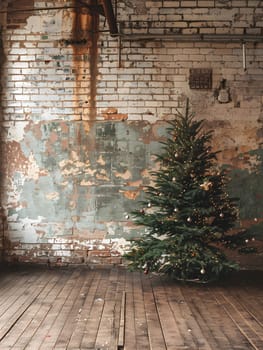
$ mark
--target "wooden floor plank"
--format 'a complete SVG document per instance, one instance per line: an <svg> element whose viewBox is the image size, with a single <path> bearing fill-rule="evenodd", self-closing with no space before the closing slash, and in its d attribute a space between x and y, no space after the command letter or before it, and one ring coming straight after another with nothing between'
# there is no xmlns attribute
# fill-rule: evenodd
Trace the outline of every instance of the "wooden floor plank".
<svg viewBox="0 0 263 350"><path fill-rule="evenodd" d="M152 275L145 275L139 272L130 272L123 268L101 269L90 270L82 267L59 269L29 269L21 267L21 269L0 274L0 307L3 313L0 317L0 350L7 350L115 350L263 350L262 279L243 278L240 273L235 280L207 286L182 284ZM122 339L118 348L120 334Z"/></svg>
<svg viewBox="0 0 263 350"><path fill-rule="evenodd" d="M132 275L133 279L133 283L132 288L133 288L134 310L135 333L136 341L136 349L139 350L141 349L150 350L149 336L148 332L146 315L144 295L142 288L142 278L143 278L142 274L138 272L134 272ZM128 347L128 343L126 346Z"/></svg>
<svg viewBox="0 0 263 350"><path fill-rule="evenodd" d="M144 277L146 278L142 278L142 282L144 297L145 310L146 314L148 333L149 337L150 349L153 350L157 350L161 349L165 350L167 349L162 328L161 325L154 295L151 283L150 278Z"/></svg>
<svg viewBox="0 0 263 350"><path fill-rule="evenodd" d="M95 295L99 285L101 274L97 271L91 271L89 274L89 278L85 281L86 283L81 293L82 303L81 309L81 313L79 314L72 333L67 346L67 349L71 350L76 349L80 349L81 344L83 336L85 333L87 326L87 322L92 306L94 302ZM63 330L56 344L55 349L65 349L65 332L67 331L67 327L63 329ZM70 322L69 325L73 325Z"/></svg>
<svg viewBox="0 0 263 350"><path fill-rule="evenodd" d="M48 271L49 275L53 277L51 281L47 286L47 290L44 290L42 297L40 294L35 307L37 310L28 315L29 320L27 326L24 330L20 337L17 339L15 344L14 349L24 349L34 336L40 326L55 302L57 296L62 289L68 278L68 274L61 273L57 273L54 271Z"/></svg>
<svg viewBox="0 0 263 350"><path fill-rule="evenodd" d="M9 285L8 292L7 294L5 290L5 294L1 296L0 315L0 330L1 328L1 324L2 320L1 320L7 310L8 310L8 314L12 314L10 312L10 307L14 307L20 303L19 299L27 294L29 289L34 282L37 277L38 276L27 274L21 274L17 284L15 280L12 280L10 284ZM5 323L5 320L3 320L3 323Z"/></svg>
<svg viewBox="0 0 263 350"><path fill-rule="evenodd" d="M250 349L261 350L263 343L263 330L260 326L246 311L238 301L234 301L233 297L229 296L225 291L219 290L213 292L217 301L224 309L226 313L229 317L234 323L237 328L240 332L242 336L246 338L247 342L247 348Z"/></svg>
<svg viewBox="0 0 263 350"><path fill-rule="evenodd" d="M104 305L102 313L98 331L95 344L95 349L116 350L117 348L117 336L116 331L114 326L115 308L116 304L117 282L117 270L114 269L111 273L108 284L104 302Z"/></svg>
<svg viewBox="0 0 263 350"><path fill-rule="evenodd" d="M56 318L52 324L48 332L48 337L45 339L40 347L41 350L49 349L53 349L56 342L63 329L66 327L68 333L64 333L66 345L67 345L69 339L72 333L73 329L72 325L76 322L76 319L80 311L78 306L80 291L82 287L85 280L83 277L83 272L82 275L80 270L80 273L67 297Z"/></svg>
<svg viewBox="0 0 263 350"><path fill-rule="evenodd" d="M23 288L23 293L19 296L19 289L16 293L12 294L15 295L15 299L13 303L1 314L0 325L0 341L5 337L25 313L29 308L35 301L45 285L46 281L44 282L43 276L41 275L39 276L35 276L35 278L30 278L30 283L28 283L26 289ZM34 287L30 284L35 282Z"/></svg>
<svg viewBox="0 0 263 350"><path fill-rule="evenodd" d="M63 287L59 292L59 294L55 296L55 301L53 304L49 304L48 307L47 313L43 315L44 317L38 327L33 336L29 342L27 346L27 350L34 350L39 349L43 342L49 338L49 332L53 323L58 315L64 304L69 294L74 287L75 284L80 272L76 270L69 274L67 279Z"/></svg>
<svg viewBox="0 0 263 350"><path fill-rule="evenodd" d="M119 269L117 286L116 293L115 310L114 325L115 333L117 336L117 348L118 350L122 350L124 346L125 338L125 326L126 304L126 294L125 287L126 271L123 269ZM122 346L121 342L123 342L123 346Z"/></svg>
<svg viewBox="0 0 263 350"><path fill-rule="evenodd" d="M168 298L167 292L165 287L165 283L161 283L157 281L156 283L152 282L153 284L153 290L155 301L159 316L160 320L160 325L162 329L164 336L167 350L174 350L187 349L184 343L184 339L181 333L176 319L175 319L173 311L169 303ZM176 285L174 288L178 288Z"/></svg>
<svg viewBox="0 0 263 350"><path fill-rule="evenodd" d="M14 273L16 272L12 271L11 270L10 275L4 276L0 276L2 277L0 287L0 307L7 306L7 301L12 295L14 293L19 289L25 284L25 279L29 279L28 278L28 274L26 274L27 277L23 278L22 277L19 273ZM1 313L2 315L2 311L1 309Z"/></svg>
<svg viewBox="0 0 263 350"><path fill-rule="evenodd" d="M126 310L125 312L126 306L126 294L124 290L123 292L121 302L120 314L119 325L118 334L117 349L119 350L124 348L125 340L125 318Z"/></svg>
<svg viewBox="0 0 263 350"><path fill-rule="evenodd" d="M95 344L100 323L105 303L105 298L109 281L109 270L102 270L100 279L94 298L90 313L87 317L86 327L84 333L81 344L81 348L84 349L91 350L89 349L95 350Z"/></svg>
<svg viewBox="0 0 263 350"><path fill-rule="evenodd" d="M224 310L215 299L206 286L200 286L196 287L184 287L184 295L187 303L200 327L213 350L232 350L236 344L233 344L233 338L238 339L239 344L242 336L239 331L235 328L231 319L227 315ZM249 344L247 343L243 346L249 346L245 348L250 350ZM224 320L224 324L222 324L222 320ZM230 333L232 336L228 337Z"/></svg>
<svg viewBox="0 0 263 350"><path fill-rule="evenodd" d="M253 312L246 307L240 298L236 297L233 296L228 293L226 293L227 289L224 293L224 297L230 304L238 313L241 317L238 318L241 319L245 322L247 326L251 328L251 329L262 342L263 340L263 332L262 323L258 318L254 316Z"/></svg>
<svg viewBox="0 0 263 350"><path fill-rule="evenodd" d="M188 305L183 292L185 287L183 284L178 284L174 282L167 283L168 301L173 312L176 321L180 330L180 332L184 340L185 349L198 349L213 350L213 349L208 342L205 337L200 326L193 316L191 308ZM177 288L174 286L179 286Z"/></svg>
<svg viewBox="0 0 263 350"><path fill-rule="evenodd" d="M228 288L228 291L230 295L237 299L242 306L257 323L262 327L263 327L263 288L254 287L254 286L249 289L248 291L247 288Z"/></svg>
<svg viewBox="0 0 263 350"><path fill-rule="evenodd" d="M125 310L125 320L124 349L127 350L137 350L136 339L135 333L136 335L135 326L135 314L134 307L133 286L133 282L132 273L128 271L127 270L125 277L125 284L124 289L126 297Z"/></svg>
<svg viewBox="0 0 263 350"><path fill-rule="evenodd" d="M16 322L8 333L4 338L1 343L1 347L10 347L14 346L18 338L20 338L30 325L30 324L36 315L41 305L41 300L46 297L47 294L57 280L59 276L52 276L46 273L41 275L42 288L40 288L40 292L36 299L32 299L32 303L28 310L21 317L18 322ZM20 348L23 348L23 346L20 342Z"/></svg>

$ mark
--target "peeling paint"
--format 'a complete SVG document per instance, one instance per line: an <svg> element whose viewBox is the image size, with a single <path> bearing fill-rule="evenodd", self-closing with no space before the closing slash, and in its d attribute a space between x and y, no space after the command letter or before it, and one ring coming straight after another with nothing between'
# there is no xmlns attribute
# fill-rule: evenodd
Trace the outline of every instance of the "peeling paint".
<svg viewBox="0 0 263 350"><path fill-rule="evenodd" d="M100 155L98 160L97 161L98 164L104 166L106 163L102 156L103 155Z"/></svg>
<svg viewBox="0 0 263 350"><path fill-rule="evenodd" d="M14 141L19 142L23 140L26 130L27 124L23 122L17 122L14 124L15 123L10 123L8 126L8 134L6 140L10 141Z"/></svg>
<svg viewBox="0 0 263 350"><path fill-rule="evenodd" d="M114 174L117 178L121 178L125 180L126 180L130 179L132 175L130 171L128 170L127 169L124 173L116 172Z"/></svg>
<svg viewBox="0 0 263 350"><path fill-rule="evenodd" d="M120 190L120 193L123 193L124 196L129 199L134 200L140 195L140 191L138 190L130 190L126 191Z"/></svg>
<svg viewBox="0 0 263 350"><path fill-rule="evenodd" d="M28 166L28 160L24 155L21 149L21 145L16 141L10 141L3 145L3 168L9 178L11 177L14 172L23 172Z"/></svg>
<svg viewBox="0 0 263 350"><path fill-rule="evenodd" d="M16 216L16 221L24 224L25 220L33 220L41 215L41 220L33 221L33 225L24 227L23 232L16 232L23 243L25 237L31 237L34 241L44 240L48 237L60 234L74 236L81 234L87 236L89 230L93 235L106 236L110 230L112 236L121 235L121 225L117 222L124 220L123 212L131 210L130 203L131 199L135 200L140 194L140 189L135 188L124 190L118 189L127 181L139 177L141 170L151 161L150 152L146 161L145 155L141 158L144 135L144 129L137 124L90 124L89 133L85 133L86 125L57 121L59 122L31 124L27 126L21 147L28 156L24 161L28 165L20 174L17 183L22 180L16 195L17 208L15 213L9 213L10 217ZM112 147L105 154L97 156L97 152L108 140L112 143ZM126 169L122 172L114 170L120 168L121 162L126 163L129 158L130 170ZM66 150L62 144L64 139L70 140L71 148ZM89 148L89 139L96 139L96 146L94 150ZM104 221L108 216L112 222L112 230ZM134 186L141 185L144 180L130 181ZM125 139L126 146L119 151L118 145ZM100 224L101 228L98 232L97 227L102 218L104 223ZM74 139L81 135L81 144ZM127 140L127 130L132 140ZM54 130L57 130L58 137L54 137ZM44 144L39 143L39 139L44 139ZM24 230L29 230L26 236ZM108 183L110 187L103 187ZM131 155L135 155L133 161Z"/></svg>
<svg viewBox="0 0 263 350"><path fill-rule="evenodd" d="M58 200L59 198L59 193L57 192L54 192L46 194L46 198L49 200Z"/></svg>

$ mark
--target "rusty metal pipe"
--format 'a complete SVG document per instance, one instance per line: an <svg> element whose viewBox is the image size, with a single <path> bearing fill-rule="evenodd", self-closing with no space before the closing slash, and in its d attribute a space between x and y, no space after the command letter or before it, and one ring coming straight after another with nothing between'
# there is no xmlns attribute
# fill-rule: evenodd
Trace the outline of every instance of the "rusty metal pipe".
<svg viewBox="0 0 263 350"><path fill-rule="evenodd" d="M137 40L167 40L181 42L263 42L263 35L236 35L232 34L227 35L211 34L196 35L176 34L158 34L160 35L154 34L125 34L121 33L119 34L122 38L122 40L132 41Z"/></svg>
<svg viewBox="0 0 263 350"><path fill-rule="evenodd" d="M102 0L103 7L105 14L105 16L107 19L111 35L117 35L118 33L118 28L115 17L112 5L111 0Z"/></svg>

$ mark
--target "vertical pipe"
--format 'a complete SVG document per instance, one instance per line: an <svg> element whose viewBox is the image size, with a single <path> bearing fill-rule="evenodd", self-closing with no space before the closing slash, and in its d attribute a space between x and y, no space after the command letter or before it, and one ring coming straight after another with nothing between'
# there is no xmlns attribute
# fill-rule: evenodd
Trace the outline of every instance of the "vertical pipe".
<svg viewBox="0 0 263 350"><path fill-rule="evenodd" d="M243 68L245 72L247 70L246 61L246 44L244 41L242 44L243 61Z"/></svg>
<svg viewBox="0 0 263 350"><path fill-rule="evenodd" d="M115 10L114 8L115 12L115 20L117 24L117 18L118 12L117 14L118 4L118 0L115 0Z"/></svg>
<svg viewBox="0 0 263 350"><path fill-rule="evenodd" d="M121 68L122 63L121 61L122 45L121 35L119 35L118 38L118 68ZM119 23L119 34L121 30L120 25Z"/></svg>
<svg viewBox="0 0 263 350"><path fill-rule="evenodd" d="M105 15L106 16L110 31L111 35L115 35L118 34L118 29L116 21L114 12L112 6L112 4L110 0L102 0L103 7Z"/></svg>

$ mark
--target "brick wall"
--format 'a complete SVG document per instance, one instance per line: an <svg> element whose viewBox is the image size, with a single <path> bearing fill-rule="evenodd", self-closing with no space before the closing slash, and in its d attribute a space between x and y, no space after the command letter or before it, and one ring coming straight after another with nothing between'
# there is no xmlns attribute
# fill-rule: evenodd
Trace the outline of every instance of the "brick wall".
<svg viewBox="0 0 263 350"><path fill-rule="evenodd" d="M4 230L5 220L4 211L1 205L2 205L3 200L3 188L4 187L0 186L0 225L1 229L0 240L0 252L1 258L0 256L0 261L2 261L3 254L4 238L3 240L4 234L3 235ZM0 70L4 63L4 52L3 45L2 32L2 28L0 27ZM0 158L2 159L3 155L2 151L3 147L3 138L2 133L1 133L0 138ZM0 102L0 119L2 122L3 118L3 114L2 105ZM0 173L0 183L3 183L3 178L1 170ZM4 17L0 13L0 18L2 24ZM2 84L0 84L0 93L2 96ZM0 133L2 130L3 129L0 129ZM0 71L2 74L1 69Z"/></svg>
<svg viewBox="0 0 263 350"><path fill-rule="evenodd" d="M101 16L92 16L86 9L76 10L77 1L73 1L64 9L65 1L22 1L17 4L12 1L1 1L0 13L4 50L1 54L2 84L1 96L2 174L1 186L2 204L7 221L5 232L6 259L13 260L64 263L119 263L128 238L140 234L130 218L130 212L141 198L141 189L150 182L150 172L154 166L152 155L160 150L158 142L164 134L165 120L173 118L177 110L183 111L187 97L198 118L206 118L208 128L214 129L214 148L222 150L219 159L220 164L230 166L233 178L230 191L241 197L240 216L243 225L261 224L263 207L260 194L263 184L260 176L262 132L263 53L262 32L263 3L259 1L128 1L118 1L117 15L121 36L112 37L107 31L108 25ZM212 69L212 89L189 89L189 77L191 68ZM224 79L229 102L220 104L220 82ZM246 39L246 71L244 65L242 38Z"/></svg>

